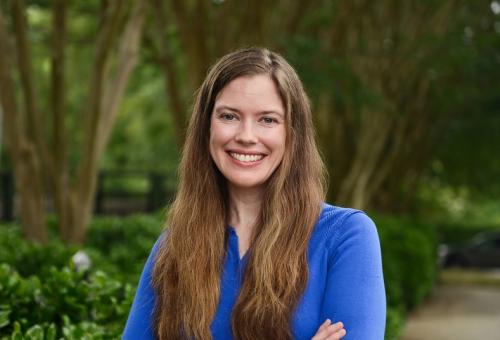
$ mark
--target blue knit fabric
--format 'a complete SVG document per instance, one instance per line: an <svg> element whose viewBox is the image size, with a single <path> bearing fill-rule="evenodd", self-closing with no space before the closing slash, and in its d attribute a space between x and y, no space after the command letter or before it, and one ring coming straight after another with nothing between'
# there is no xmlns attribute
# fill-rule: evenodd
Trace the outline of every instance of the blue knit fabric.
<svg viewBox="0 0 500 340"><path fill-rule="evenodd" d="M380 340L384 338L386 311L386 304L379 238L375 225L369 217L361 211L324 204L321 214L310 239L308 249L309 278L307 286L293 316L292 331L295 339L311 339L321 324L329 317L333 322L342 321L347 333L343 340ZM213 338L217 340L233 339L230 320L233 307L239 293L242 281L242 274L247 262L247 255L240 259L239 255L237 235L232 227L228 227L229 239L228 249L221 279L221 295L218 308L211 326ZM157 241L145 265L123 335L123 339L154 339L152 328L155 294L151 285L151 273L159 241Z"/></svg>

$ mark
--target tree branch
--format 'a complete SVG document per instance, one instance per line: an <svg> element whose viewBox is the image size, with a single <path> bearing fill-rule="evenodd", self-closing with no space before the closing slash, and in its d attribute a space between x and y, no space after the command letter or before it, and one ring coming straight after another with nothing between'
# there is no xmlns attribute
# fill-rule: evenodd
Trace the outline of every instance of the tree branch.
<svg viewBox="0 0 500 340"><path fill-rule="evenodd" d="M64 45L66 38L66 0L53 0L52 36L51 80L51 87L52 125L53 143L52 147L55 171L49 182L52 186L54 204L58 213L58 223L61 237L66 238L71 227L71 221L69 221L70 207L68 198L69 190L68 186L69 180L69 174L67 160L66 138L65 109L65 64Z"/></svg>
<svg viewBox="0 0 500 340"><path fill-rule="evenodd" d="M182 99L178 84L179 84L173 58L170 47L166 30L165 29L167 20L164 14L163 0L153 0L153 2L156 7L154 13L156 25L156 29L160 38L160 62L163 70L165 82L165 88L167 95L167 100L170 104L170 108L175 128L174 129L178 145L182 147L184 139L184 133L186 122L185 106Z"/></svg>
<svg viewBox="0 0 500 340"><path fill-rule="evenodd" d="M102 24L97 39L95 57L89 85L89 97L86 116L86 129L84 149L82 155L83 159L78 172L80 177L84 176L83 174L89 173L89 170L94 168L97 162L97 143L99 131L99 125L103 115L102 106L104 87L105 72L111 50L114 44L118 30L120 15L124 8L123 0L113 1L109 6L106 6Z"/></svg>
<svg viewBox="0 0 500 340"><path fill-rule="evenodd" d="M131 14L126 24L125 31L121 38L117 67L114 76L108 77L105 67L112 49L116 34L123 2L114 3L115 7L111 7L110 20L105 22L98 38L95 67L91 81L91 99L89 107L89 119L85 149L82 162L77 175L77 186L73 196L74 226L70 237L71 241L79 243L83 242L90 217L97 180L98 161L101 157L110 135L125 88L132 70L136 63L137 59L139 41L141 36L145 9L147 0L137 0ZM104 82L107 77L110 81Z"/></svg>
<svg viewBox="0 0 500 340"><path fill-rule="evenodd" d="M22 116L18 110L15 99L14 82L11 72L11 60L9 59L11 49L9 45L9 36L5 29L3 15L0 9L0 55L0 101L5 119L6 129L4 129L6 133L5 137L7 150L11 156L13 169L15 174L16 192L17 193L21 210L21 219L23 231L28 239L36 240L45 244L48 240L45 224L43 202L43 193L40 175L40 166L35 148L31 140L27 136L27 132L23 125Z"/></svg>
<svg viewBox="0 0 500 340"><path fill-rule="evenodd" d="M12 67L9 58L11 50L9 43L9 38L8 34L5 30L5 25L2 12L0 7L0 49L3 53L0 53L0 104L2 104L5 126L9 128L4 128L5 134L6 147L10 152L12 157L15 158L19 156L19 148L21 144L21 139L24 134L23 123L17 107L15 99L14 82L11 73Z"/></svg>
<svg viewBox="0 0 500 340"><path fill-rule="evenodd" d="M188 75L189 79L190 90L191 94L195 89L199 87L204 77L210 61L210 55L207 44L207 32L204 23L208 19L202 14L200 18L197 11L193 13L188 10L186 5L186 1L182 0L172 0L172 7L177 24L180 32L181 42L186 51L186 57L189 61L190 71ZM195 9L202 8L206 5L202 0L197 0Z"/></svg>
<svg viewBox="0 0 500 340"><path fill-rule="evenodd" d="M147 0L137 0L132 12L131 16L126 25L120 44L120 48L118 56L118 64L115 75L110 82L107 81L101 110L102 114L102 122L100 125L100 132L98 136L97 158L100 159L108 140L118 112L119 105L121 101L131 73L137 62L139 45L142 34L142 30L146 8Z"/></svg>
<svg viewBox="0 0 500 340"><path fill-rule="evenodd" d="M43 137L43 123L37 100L32 76L33 74L30 60L31 58L29 45L27 39L27 24L25 14L25 6L23 0L12 0L12 16L14 32L17 42L17 53L22 87L25 101L26 111L26 120L28 136L33 142L40 156L46 172L50 176L53 172L53 162L49 153L45 139Z"/></svg>
<svg viewBox="0 0 500 340"><path fill-rule="evenodd" d="M64 45L66 37L66 0L53 0L53 34L52 38L51 83L51 98L53 117L53 128L54 158L56 165L57 174L61 176L66 162L66 158L65 119L65 86L64 82L65 76L65 66Z"/></svg>

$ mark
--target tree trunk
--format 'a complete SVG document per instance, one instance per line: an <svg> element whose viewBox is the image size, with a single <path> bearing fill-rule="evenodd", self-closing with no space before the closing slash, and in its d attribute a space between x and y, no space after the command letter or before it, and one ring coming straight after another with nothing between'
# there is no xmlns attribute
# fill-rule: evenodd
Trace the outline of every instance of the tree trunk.
<svg viewBox="0 0 500 340"><path fill-rule="evenodd" d="M14 84L11 73L11 60L8 59L10 47L9 44L9 37L4 29L5 25L2 13L0 10L0 54L0 103L2 106L5 123L5 133L6 147L12 161L15 180L15 186L19 200L19 204L21 211L21 226L26 237L31 240L35 240L45 244L48 240L45 224L44 203L43 197L42 182L40 176L40 163L33 142L26 137L25 129L16 105L15 98Z"/></svg>
<svg viewBox="0 0 500 340"><path fill-rule="evenodd" d="M93 208L98 177L98 165L109 139L128 80L137 62L139 45L142 32L147 0L138 0L135 4L120 41L120 47L117 66L113 75L107 73L105 67L109 57L109 44L113 42L117 33L114 23L110 21L109 26L103 27L97 48L97 57L90 83L91 98L89 106L86 141L84 147L83 159L78 170L75 185L69 192L70 194L67 200L71 210L68 220L71 225L71 230L68 241L72 243L84 243ZM119 7L115 7L114 18L118 17Z"/></svg>
<svg viewBox="0 0 500 340"><path fill-rule="evenodd" d="M23 95L26 112L19 112L15 100L14 84L11 73L9 39L1 13L0 14L0 98L5 117L7 148L12 159L21 211L22 224L27 236L46 243L47 235L45 227L43 196L45 187L51 191L58 217L61 237L70 243L83 243L92 213L99 161L108 142L129 77L137 62L138 50L144 19L147 0L135 0L134 4L120 39L116 66L110 70L110 59L122 25L126 2L122 0L104 3L92 74L89 86L89 97L86 118L86 132L81 161L72 185L70 181L71 175L68 164L66 145L64 67L65 63L64 48L66 28L65 23L65 0L53 1L53 22L51 84L51 100L52 122L52 148L47 148L40 110L37 104L35 84L31 67L24 4L22 0L12 0L12 12Z"/></svg>
<svg viewBox="0 0 500 340"><path fill-rule="evenodd" d="M39 175L40 171L34 148L32 144L25 144L21 146L20 155L21 160L13 160L16 191L19 197L19 202L21 213L21 224L25 235L27 239L34 240L44 244L48 243L48 237L45 222L45 218L43 193L41 189L42 185L41 179Z"/></svg>

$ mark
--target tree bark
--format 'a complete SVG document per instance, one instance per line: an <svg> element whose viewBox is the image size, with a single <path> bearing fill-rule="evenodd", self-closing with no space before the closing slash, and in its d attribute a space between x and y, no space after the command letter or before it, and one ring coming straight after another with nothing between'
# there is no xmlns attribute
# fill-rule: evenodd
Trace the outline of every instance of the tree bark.
<svg viewBox="0 0 500 340"><path fill-rule="evenodd" d="M67 161L66 137L65 110L65 61L64 46L66 38L66 0L54 0L53 5L52 46L51 75L51 88L52 128L52 151L54 163L54 174L49 180L52 187L52 194L54 203L57 213L60 235L67 239L71 227L69 219L69 207L67 203L70 187L69 178L70 176Z"/></svg>
<svg viewBox="0 0 500 340"><path fill-rule="evenodd" d="M329 165L335 176L334 187L329 193L341 204L360 208L373 207L378 195L388 188L387 184L391 176L399 176L397 182L404 186L407 176L412 176L412 169L422 168L416 161L425 162L425 157L411 157L420 153L429 135L430 113L428 96L430 89L426 62L434 57L437 45L426 45L425 36L442 37L448 30L445 24L453 13L453 5L447 4L433 6L412 2L399 2L388 0L376 5L365 1L339 3L330 33L331 38L330 53L352 71L366 93L376 99L371 103L358 103L358 108L350 109L348 100L339 106L330 105L330 116L326 119L336 123L323 125L320 134ZM390 189L395 208L400 197L394 189ZM348 150L353 137L356 142L356 150ZM348 154L347 159L340 154Z"/></svg>
<svg viewBox="0 0 500 340"><path fill-rule="evenodd" d="M153 0L152 4L155 8L154 12L155 20L155 26L160 42L159 55L160 64L164 75L166 98L169 105L172 116L174 127L175 138L180 149L184 143L186 123L187 123L187 105L183 102L182 93L179 86L180 82L177 75L177 71L175 67L173 55L172 56L169 40L166 30L167 23L168 21L165 14L164 1L160 0Z"/></svg>
<svg viewBox="0 0 500 340"><path fill-rule="evenodd" d="M51 51L51 76L50 101L52 114L46 118L52 118L52 146L50 151L43 137L42 119L36 98L36 94L30 62L29 45L26 34L27 26L23 0L12 0L12 19L14 26L23 94L26 110L25 115L19 112L15 102L15 87L10 71L8 47L9 38L4 26L3 17L0 17L0 46L3 53L0 56L0 78L1 100L7 127L7 148L11 156L15 175L17 192L20 198L21 218L27 237L47 242L47 235L44 222L43 184L48 182L47 189L51 190L59 221L60 233L63 239L72 243L83 243L92 212L97 179L98 165L110 136L129 77L137 62L139 45L144 19L147 0L136 0L120 40L116 66L111 70L110 59L122 25L125 11L125 1L119 0L104 4L96 47L94 63L89 85L89 97L86 118L85 142L83 146L82 159L76 172L76 178L70 183L71 174L68 166L65 129L65 64L64 49L66 30L66 2L62 0L54 0L53 5L53 29Z"/></svg>
<svg viewBox="0 0 500 340"><path fill-rule="evenodd" d="M8 57L10 48L9 43L10 40L6 31L2 12L0 10L0 52L0 101L3 110L6 128L5 133L6 146L12 161L15 180L15 186L19 199L19 203L21 211L21 223L24 234L29 239L44 243L48 241L47 231L45 225L44 202L43 198L42 183L40 176L40 164L33 141L27 136L15 99L14 83L11 73L11 61Z"/></svg>
<svg viewBox="0 0 500 340"><path fill-rule="evenodd" d="M116 21L112 20L109 24L104 26L99 39L95 66L91 82L91 100L90 100L84 157L77 173L76 185L69 200L72 205L72 230L69 241L73 243L83 243L85 238L92 211L97 183L98 163L109 139L112 128L115 122L119 104L122 98L131 73L137 61L138 50L144 19L147 0L137 0L135 4L120 41L120 49L118 57L118 65L114 75L107 74L105 66L108 60L110 46L114 40L117 33ZM112 16L113 20L119 16L120 8L118 3ZM106 82L105 78L113 80Z"/></svg>

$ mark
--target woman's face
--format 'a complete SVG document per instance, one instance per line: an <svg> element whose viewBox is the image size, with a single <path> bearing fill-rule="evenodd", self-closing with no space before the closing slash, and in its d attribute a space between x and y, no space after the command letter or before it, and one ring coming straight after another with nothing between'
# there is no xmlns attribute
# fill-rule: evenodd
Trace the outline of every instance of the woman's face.
<svg viewBox="0 0 500 340"><path fill-rule="evenodd" d="M221 90L216 99L211 117L210 152L215 163L228 182L229 187L235 189L261 188L270 177L283 159L286 138L285 113L283 102L273 81L268 75L241 76L233 80Z"/></svg>

